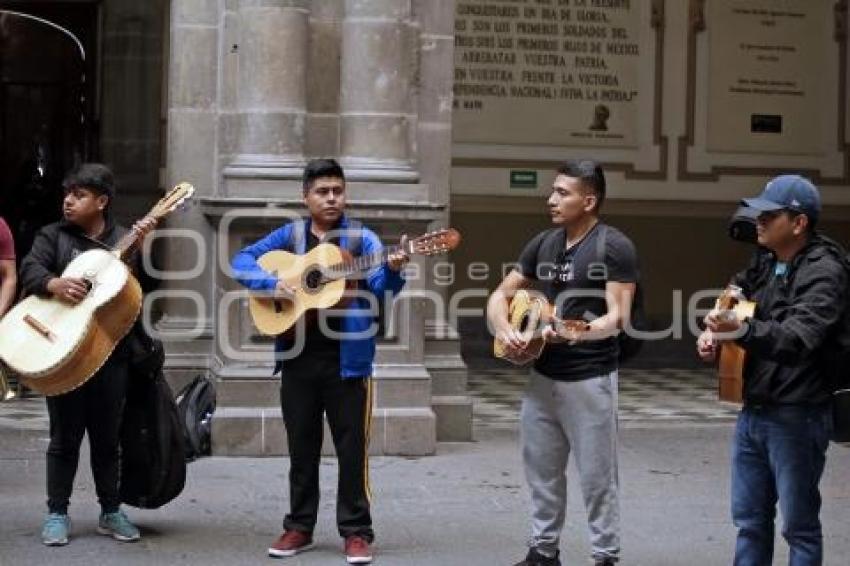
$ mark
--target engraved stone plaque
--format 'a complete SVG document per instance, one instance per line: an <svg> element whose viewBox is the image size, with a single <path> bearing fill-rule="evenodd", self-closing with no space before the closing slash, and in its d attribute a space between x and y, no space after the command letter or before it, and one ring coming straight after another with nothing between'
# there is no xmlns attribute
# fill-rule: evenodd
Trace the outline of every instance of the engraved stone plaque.
<svg viewBox="0 0 850 566"><path fill-rule="evenodd" d="M637 146L639 98L653 93L639 92L639 61L646 40L652 30L641 24L647 0L458 0L455 6L454 141L464 143L550 146L584 146L632 148Z"/></svg>

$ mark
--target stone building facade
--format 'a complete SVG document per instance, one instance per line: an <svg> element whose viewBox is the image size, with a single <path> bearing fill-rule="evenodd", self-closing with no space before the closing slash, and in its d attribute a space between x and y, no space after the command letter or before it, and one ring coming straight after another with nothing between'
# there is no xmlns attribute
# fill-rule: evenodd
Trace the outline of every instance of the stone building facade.
<svg viewBox="0 0 850 566"><path fill-rule="evenodd" d="M244 296L227 272L227 260L233 252L303 210L300 176L306 160L315 156L338 156L348 180L350 214L374 228L385 242L396 242L403 233L417 234L447 225L451 150L452 10L450 3L403 0L358 1L252 0L217 1L175 0L171 4L167 125L167 186L189 178L199 190L198 205L169 221L169 228L188 229L202 238L172 236L165 243L167 272L199 275L164 282L159 330L175 339L169 342L168 369L177 378L206 370L216 379L219 403L213 423L214 453L232 455L277 454L285 451L276 380L271 377L270 341L258 335L246 316ZM471 438L471 403L466 394L465 373L455 329L427 322L435 304L424 297L437 290L423 277L411 277L404 292L411 296L397 301L387 337L381 341L375 370L376 398L371 445L374 453L420 455L433 453L436 440L467 440ZM428 260L416 259L418 269L427 272Z"/></svg>
<svg viewBox="0 0 850 566"><path fill-rule="evenodd" d="M7 24L13 11L48 20L80 39L84 52L81 153L112 165L120 182L119 218L126 222L140 216L164 189L186 179L198 189L193 205L172 215L151 243L163 286L147 298L146 314L167 340L169 378L176 388L199 373L216 380L219 403L214 419L213 452L222 455L272 455L286 452L269 339L256 333L246 312L246 297L227 272L231 253L303 211L299 173L309 157L337 156L347 171L351 215L373 227L386 243L448 225L461 229L464 242L447 259L415 258L405 296L385 316L377 360L372 450L375 454L433 454L437 441L472 439L472 408L460 346L486 356L491 342L482 322L483 302L527 239L548 224L543 209L547 187L559 162L570 157L594 157L605 165L609 186L604 218L630 235L638 248L650 319L663 329L694 291L721 284L747 257L749 248L726 237L726 223L739 198L754 194L775 173L794 170L811 176L823 189L823 229L846 244L850 243L850 114L847 0L789 0L777 11L770 0L499 0L0 0L0 43L31 53ZM38 97L10 96L33 78L11 73L28 65L0 65L0 106L33 133L5 146L27 147L53 113L37 111ZM808 79L783 78L736 124L726 121L737 109L728 84L784 69L783 56ZM628 86L601 109L569 89L554 103L545 85L578 68L596 82ZM644 355L646 365L669 363L670 353L685 359L692 351L692 339L682 327L661 350ZM8 215L31 186L3 176L0 213ZM617 37L604 55L588 56L581 34ZM780 133L800 115L806 116L802 137L782 140ZM763 63L743 64L744 45ZM1 174L16 154L5 151ZM497 112L486 110L499 93ZM561 138L557 126L574 127Z"/></svg>

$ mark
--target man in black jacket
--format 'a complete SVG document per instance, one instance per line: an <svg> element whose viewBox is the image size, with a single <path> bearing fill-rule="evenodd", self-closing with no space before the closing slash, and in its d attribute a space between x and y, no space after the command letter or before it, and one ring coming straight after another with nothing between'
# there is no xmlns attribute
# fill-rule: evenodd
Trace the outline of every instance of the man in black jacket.
<svg viewBox="0 0 850 566"><path fill-rule="evenodd" d="M760 196L742 202L759 212L757 230L760 247L751 266L731 281L742 289L744 295L758 304L754 317L741 322L727 312L712 311L706 318L706 330L697 341L698 353L705 362L715 360L718 344L730 339L745 349L747 355L744 373L744 405L740 413L733 442L732 479L732 515L738 534L734 565L741 566L772 564L776 505L778 500L784 523L782 533L790 548L790 565L821 565L823 560L819 486L831 431L830 388L823 362L826 343L835 331L846 307L848 279L840 248L814 231L821 209L819 192L809 180L796 175L782 175L769 182Z"/></svg>
<svg viewBox="0 0 850 566"><path fill-rule="evenodd" d="M99 519L98 531L121 541L130 542L140 539L139 531L119 508L119 431L128 378L128 350L123 340L99 370L82 386L67 393L46 398L50 423L50 440L47 452L47 470L48 514L42 527L42 542L50 547L68 544L70 524L67 512L79 458L79 451L84 433L88 433L91 452L91 467L102 512ZM79 304L91 290L83 279L60 276L69 262L81 252L97 248L112 249L126 232L111 220L110 206L114 197L114 182L112 172L102 164L82 164L64 179L63 220L44 227L37 234L32 248L21 264L20 279L26 293L53 297L69 304ZM133 225L140 239L155 226L155 220L147 219Z"/></svg>

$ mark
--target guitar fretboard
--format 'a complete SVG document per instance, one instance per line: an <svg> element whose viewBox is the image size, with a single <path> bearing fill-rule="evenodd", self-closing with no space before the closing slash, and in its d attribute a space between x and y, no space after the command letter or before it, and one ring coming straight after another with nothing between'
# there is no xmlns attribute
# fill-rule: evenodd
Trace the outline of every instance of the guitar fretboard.
<svg viewBox="0 0 850 566"><path fill-rule="evenodd" d="M118 242L114 249L119 255L119 257L122 261L126 259L129 254L135 249L138 243L138 234L134 230L130 229Z"/></svg>
<svg viewBox="0 0 850 566"><path fill-rule="evenodd" d="M355 274L368 271L386 262L389 256L401 249L399 245L384 248L380 251L354 258L349 261L341 262L330 266L323 272L323 281L328 282L349 277Z"/></svg>

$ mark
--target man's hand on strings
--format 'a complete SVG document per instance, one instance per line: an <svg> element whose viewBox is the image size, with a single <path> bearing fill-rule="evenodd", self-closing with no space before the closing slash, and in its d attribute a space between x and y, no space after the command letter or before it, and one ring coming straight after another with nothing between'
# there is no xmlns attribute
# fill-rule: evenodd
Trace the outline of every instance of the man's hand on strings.
<svg viewBox="0 0 850 566"><path fill-rule="evenodd" d="M405 250L408 239L407 234L402 235L400 243L397 250L388 255L387 264L389 268L395 271L400 271L406 265L410 258Z"/></svg>

